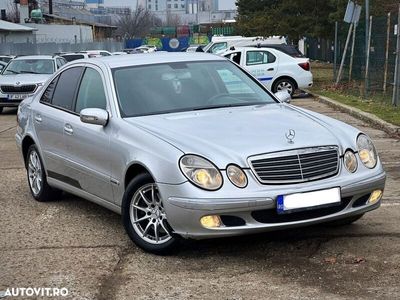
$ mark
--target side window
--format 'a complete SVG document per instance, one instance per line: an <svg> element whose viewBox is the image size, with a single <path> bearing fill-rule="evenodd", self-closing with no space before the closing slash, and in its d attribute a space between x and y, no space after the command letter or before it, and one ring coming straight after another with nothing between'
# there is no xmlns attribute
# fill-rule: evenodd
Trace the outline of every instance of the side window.
<svg viewBox="0 0 400 300"><path fill-rule="evenodd" d="M100 52L100 55L103 56L110 56L110 54L106 52Z"/></svg>
<svg viewBox="0 0 400 300"><path fill-rule="evenodd" d="M80 113L81 110L87 108L97 108L106 109L106 97L104 92L104 88L101 76L97 71L91 68L87 68L82 78L78 94L76 103L75 112Z"/></svg>
<svg viewBox="0 0 400 300"><path fill-rule="evenodd" d="M59 76L58 76L52 80L52 81L47 87L45 91L42 96L40 101L46 103L51 103L54 92L58 79Z"/></svg>
<svg viewBox="0 0 400 300"><path fill-rule="evenodd" d="M272 63L276 61L276 57L271 53L270 52L266 52L268 57L268 63Z"/></svg>
<svg viewBox="0 0 400 300"><path fill-rule="evenodd" d="M210 53L216 53L223 50L227 49L227 43L225 42L221 43L216 43L207 51Z"/></svg>
<svg viewBox="0 0 400 300"><path fill-rule="evenodd" d="M253 65L266 64L270 63L275 62L276 59L274 55L273 56L270 52L264 51L248 51L246 54L246 65Z"/></svg>
<svg viewBox="0 0 400 300"><path fill-rule="evenodd" d="M82 67L75 67L66 70L60 74L53 96L52 104L60 107L67 110L72 110L76 88L78 84L82 70Z"/></svg>

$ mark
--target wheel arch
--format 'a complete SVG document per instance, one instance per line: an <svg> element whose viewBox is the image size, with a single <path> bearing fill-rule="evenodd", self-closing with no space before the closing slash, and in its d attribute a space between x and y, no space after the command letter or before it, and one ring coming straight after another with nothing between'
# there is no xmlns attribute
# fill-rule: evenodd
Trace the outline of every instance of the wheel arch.
<svg viewBox="0 0 400 300"><path fill-rule="evenodd" d="M147 167L142 164L137 162L132 162L134 163L130 164L125 173L124 180L124 191L132 180L134 178L138 175L144 173L148 173L153 179L155 182L155 179L153 175L149 170Z"/></svg>
<svg viewBox="0 0 400 300"><path fill-rule="evenodd" d="M284 79L288 79L294 82L295 86L295 89L298 89L298 84L297 82L292 76L288 75L282 75L278 77L273 81L273 82L271 86L272 91L273 90L275 89L275 85L279 80Z"/></svg>
<svg viewBox="0 0 400 300"><path fill-rule="evenodd" d="M29 135L28 135L23 138L22 142L21 146L22 145L21 149L22 149L23 158L25 166L26 166L26 159L28 151L30 146L36 144L32 137Z"/></svg>

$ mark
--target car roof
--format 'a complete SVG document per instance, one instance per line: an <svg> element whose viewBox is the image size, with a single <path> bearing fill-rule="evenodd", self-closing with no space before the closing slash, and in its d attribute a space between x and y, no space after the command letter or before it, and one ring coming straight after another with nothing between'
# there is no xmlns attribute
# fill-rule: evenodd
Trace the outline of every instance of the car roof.
<svg viewBox="0 0 400 300"><path fill-rule="evenodd" d="M131 55L113 56L93 58L91 59L81 60L80 63L84 61L88 63L100 62L109 67L110 68L115 68L131 66L135 66L164 63L179 62L204 61L225 61L226 59L222 57L216 55L204 53L171 52L156 52L154 53L150 53Z"/></svg>
<svg viewBox="0 0 400 300"><path fill-rule="evenodd" d="M81 50L83 51L78 51L82 53L93 52L110 52L106 50Z"/></svg>
<svg viewBox="0 0 400 300"><path fill-rule="evenodd" d="M270 47L272 48L266 47L261 48L257 47L234 47L234 49L230 49L225 52L221 53L221 55L227 55L232 53L235 52L246 50L253 50L257 51L264 50L271 50L273 51L277 49Z"/></svg>
<svg viewBox="0 0 400 300"><path fill-rule="evenodd" d="M31 55L29 56L20 56L13 59L13 60L17 60L34 59L53 59L58 56L44 55Z"/></svg>
<svg viewBox="0 0 400 300"><path fill-rule="evenodd" d="M88 55L87 53L77 52L72 52L68 53L60 54L60 56L64 56L75 55L81 55L85 56L83 55Z"/></svg>

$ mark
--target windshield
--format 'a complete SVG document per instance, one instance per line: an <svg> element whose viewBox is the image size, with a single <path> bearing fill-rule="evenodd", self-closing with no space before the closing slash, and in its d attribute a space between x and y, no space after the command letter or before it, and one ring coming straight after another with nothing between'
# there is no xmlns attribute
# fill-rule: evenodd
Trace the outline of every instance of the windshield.
<svg viewBox="0 0 400 300"><path fill-rule="evenodd" d="M50 74L54 73L54 65L53 60L49 59L19 59L17 60L12 60L8 65L3 71L2 75L28 74Z"/></svg>
<svg viewBox="0 0 400 300"><path fill-rule="evenodd" d="M122 116L128 117L184 111L189 111L227 107L274 103L276 102L272 96L266 92L260 83L250 77L239 68L229 61L198 61L196 62L181 62L131 67L118 68L113 70L114 81Z"/></svg>

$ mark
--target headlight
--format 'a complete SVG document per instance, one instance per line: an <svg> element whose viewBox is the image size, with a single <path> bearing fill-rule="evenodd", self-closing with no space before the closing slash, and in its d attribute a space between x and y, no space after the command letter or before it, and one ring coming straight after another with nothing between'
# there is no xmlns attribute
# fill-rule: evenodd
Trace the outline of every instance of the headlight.
<svg viewBox="0 0 400 300"><path fill-rule="evenodd" d="M371 169L375 167L377 163L377 153L373 144L369 137L368 137L364 134L360 134L357 139L357 144L359 156L361 160L366 167Z"/></svg>
<svg viewBox="0 0 400 300"><path fill-rule="evenodd" d="M240 188L243 188L247 186L247 177L243 170L239 167L235 165L229 165L227 168L227 175L230 181L236 186Z"/></svg>
<svg viewBox="0 0 400 300"><path fill-rule="evenodd" d="M196 155L184 155L180 160L180 166L181 170L186 177L194 184L199 187L208 190L215 190L219 189L222 185L223 181L222 176L219 170L211 162L206 159Z"/></svg>
<svg viewBox="0 0 400 300"><path fill-rule="evenodd" d="M358 164L357 163L357 159L355 155L351 150L347 150L344 155L344 164L346 168L349 172L354 173L357 169Z"/></svg>

